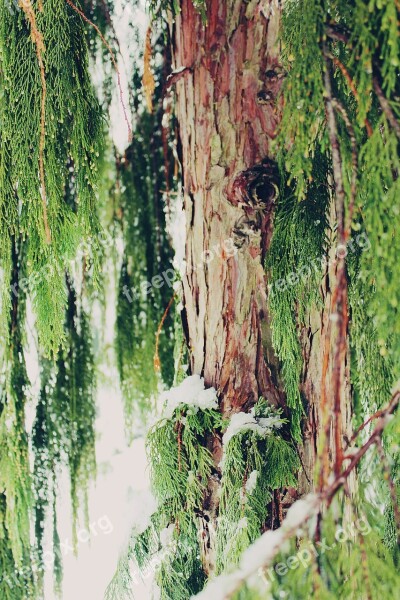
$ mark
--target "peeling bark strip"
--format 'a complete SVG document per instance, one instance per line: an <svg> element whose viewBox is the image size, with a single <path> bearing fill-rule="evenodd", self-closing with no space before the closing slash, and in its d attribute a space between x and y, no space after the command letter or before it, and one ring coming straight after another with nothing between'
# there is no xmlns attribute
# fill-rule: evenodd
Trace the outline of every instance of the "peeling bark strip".
<svg viewBox="0 0 400 600"><path fill-rule="evenodd" d="M271 238L273 209L277 194L277 171L270 157L270 141L275 135L280 113L276 100L282 81L282 70L279 65L277 37L280 17L278 10L261 13L257 2L209 0L208 5L208 25L204 25L190 0L183 0L173 33L174 72L186 73L176 82L178 120L180 125L185 210L187 219L187 273L183 283L192 372L204 376L206 385L217 388L224 416L250 408L261 395L274 404L282 403L282 395L274 382L264 356L262 326L267 316L265 292L266 287L263 259ZM236 249L234 257L224 254L198 269L210 249L228 239L232 239Z"/></svg>

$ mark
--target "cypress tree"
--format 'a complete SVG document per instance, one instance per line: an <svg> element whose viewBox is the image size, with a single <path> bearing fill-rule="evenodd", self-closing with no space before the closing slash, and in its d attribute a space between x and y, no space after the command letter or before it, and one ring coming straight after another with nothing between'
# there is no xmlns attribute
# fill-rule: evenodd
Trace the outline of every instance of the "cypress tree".
<svg viewBox="0 0 400 600"><path fill-rule="evenodd" d="M124 404L128 440L147 429L146 444L156 508L147 521L133 528L105 596L110 600L134 597L136 574L152 572L161 599L218 598L395 598L399 557L399 402L400 398L399 243L399 4L397 0L300 0L240 2L232 0L149 0L150 27L135 56L127 96L121 86L118 33L113 26L113 3L64 0L0 0L0 282L1 286L0 471L0 598L15 600L43 597L43 541L48 523L53 529L55 591L60 594L62 575L56 505L61 467L69 471L74 531L80 509L88 517L88 486L96 473L95 447L96 387L102 335L91 317L95 303L106 309L106 261L115 262L116 314L114 352ZM124 152L115 149L109 129L109 112L115 92L130 139ZM26 366L29 324L33 318L41 381L40 394L34 398ZM184 262L172 221L183 210ZM91 65L101 65L101 82L91 80ZM34 427L27 428L27 412L34 407Z"/></svg>

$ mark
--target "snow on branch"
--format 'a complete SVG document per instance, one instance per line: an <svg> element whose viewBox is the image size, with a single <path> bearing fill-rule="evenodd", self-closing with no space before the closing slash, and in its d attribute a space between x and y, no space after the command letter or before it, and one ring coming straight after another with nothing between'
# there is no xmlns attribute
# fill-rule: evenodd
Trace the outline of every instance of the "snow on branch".
<svg viewBox="0 0 400 600"><path fill-rule="evenodd" d="M165 392L161 396L161 401L165 402L165 406L162 417L168 419L172 419L175 410L184 405L194 407L201 410L214 409L218 409L218 401L216 391L213 387L205 389L204 379L195 374L190 376L183 380L181 384Z"/></svg>

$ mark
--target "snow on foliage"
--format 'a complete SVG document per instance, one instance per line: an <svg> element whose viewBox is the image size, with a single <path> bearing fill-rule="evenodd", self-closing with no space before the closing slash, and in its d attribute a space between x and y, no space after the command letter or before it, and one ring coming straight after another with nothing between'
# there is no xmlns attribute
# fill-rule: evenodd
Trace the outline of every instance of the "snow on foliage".
<svg viewBox="0 0 400 600"><path fill-rule="evenodd" d="M275 415L264 418L256 418L254 415L254 409L249 413L244 413L242 412L234 414L231 418L230 423L223 437L223 443L225 447L235 435L246 430L252 430L259 434L262 438L271 432L273 428L280 428L285 421L279 415Z"/></svg>
<svg viewBox="0 0 400 600"><path fill-rule="evenodd" d="M218 409L218 401L216 391L213 387L206 389L204 383L204 379L197 375L191 375L184 380L176 387L174 387L167 391L162 393L161 400L165 405L163 413L163 418L172 419L175 410L179 407L183 405L194 407L201 410L214 409Z"/></svg>
<svg viewBox="0 0 400 600"><path fill-rule="evenodd" d="M246 492L247 494L251 494L255 488L257 483L258 474L258 470L253 470L250 474L248 478L245 486Z"/></svg>

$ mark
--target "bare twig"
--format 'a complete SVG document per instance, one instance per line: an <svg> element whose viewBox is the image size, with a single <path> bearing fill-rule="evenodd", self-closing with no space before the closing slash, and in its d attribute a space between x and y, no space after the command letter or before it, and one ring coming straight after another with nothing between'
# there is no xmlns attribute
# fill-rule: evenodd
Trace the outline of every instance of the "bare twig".
<svg viewBox="0 0 400 600"><path fill-rule="evenodd" d="M354 128L343 105L336 99L332 100L334 108L340 113L346 125L349 134L352 153L352 167L351 186L348 210L347 223L345 226L344 234L346 242L350 234L357 189L358 165L358 151L356 138Z"/></svg>
<svg viewBox="0 0 400 600"><path fill-rule="evenodd" d="M332 378L333 397L335 448L335 476L339 475L343 459L342 436L342 423L340 401L344 377L344 360L346 352L346 336L348 320L347 299L347 280L344 257L338 259L337 272L337 298L334 306L337 325L336 345L334 358ZM325 44L323 44L323 55L325 64L324 77L324 83L326 96L325 103L328 133L331 148L335 194L335 202L337 222L338 244L345 246L346 242L345 223L345 192L343 180L342 160L337 128L331 78L331 68L328 51Z"/></svg>
<svg viewBox="0 0 400 600"><path fill-rule="evenodd" d="M384 94L377 75L376 72L373 76L373 86L379 102L381 107L389 122L395 132L397 137L400 139L400 124L395 115L390 105L390 103Z"/></svg>
<svg viewBox="0 0 400 600"><path fill-rule="evenodd" d="M159 349L160 337L163 327L164 323L166 319L170 309L178 293L174 293L167 306L158 327L156 334L156 342L154 358L153 360L154 364L154 368L156 372L159 372L161 368L161 364L159 356Z"/></svg>

